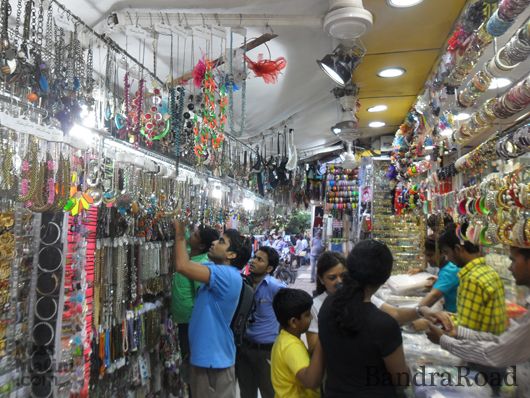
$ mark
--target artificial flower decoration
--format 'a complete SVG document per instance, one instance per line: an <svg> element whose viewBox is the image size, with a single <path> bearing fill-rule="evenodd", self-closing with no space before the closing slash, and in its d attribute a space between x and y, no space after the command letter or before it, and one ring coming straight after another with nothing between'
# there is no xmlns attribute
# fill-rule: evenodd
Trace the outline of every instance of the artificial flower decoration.
<svg viewBox="0 0 530 398"><path fill-rule="evenodd" d="M204 81L207 67L204 59L200 59L194 68L192 72L193 79L195 87L200 88Z"/></svg>
<svg viewBox="0 0 530 398"><path fill-rule="evenodd" d="M262 77L266 84L277 83L278 76L282 70L286 67L287 63L284 57L280 57L275 60L268 59L268 60L263 59L263 54L259 54L257 61L253 61L245 55L244 57L250 69L252 69L256 77Z"/></svg>
<svg viewBox="0 0 530 398"><path fill-rule="evenodd" d="M201 120L196 115L194 118L194 135L195 139L194 152L200 161L204 162L211 159L208 149L219 150L225 138L224 134L224 130L227 118L226 113L228 103L228 99L225 86L221 85L219 92L219 114L216 113L217 101L216 95L218 87L213 75L213 62L206 59L204 77L202 83L204 99L204 106L200 112Z"/></svg>

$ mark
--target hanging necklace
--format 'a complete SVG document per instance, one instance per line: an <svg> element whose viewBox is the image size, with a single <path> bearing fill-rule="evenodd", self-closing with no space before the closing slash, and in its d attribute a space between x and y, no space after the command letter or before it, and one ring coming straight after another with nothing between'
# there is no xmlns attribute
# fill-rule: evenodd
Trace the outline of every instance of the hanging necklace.
<svg viewBox="0 0 530 398"><path fill-rule="evenodd" d="M37 178L38 182L38 188L33 196L29 209L35 212L45 212L50 210L54 206L55 198L55 163L49 151L47 151L44 161L40 164Z"/></svg>
<svg viewBox="0 0 530 398"><path fill-rule="evenodd" d="M30 201L37 189L38 161L37 157L38 151L38 146L35 138L29 138L30 140L26 154L22 163L22 177L20 191L19 201L24 202Z"/></svg>
<svg viewBox="0 0 530 398"><path fill-rule="evenodd" d="M11 13L11 8L9 0L3 0L0 4L0 14L2 26L0 37L0 42L1 60L0 69L4 75L9 75L14 71L16 67L16 63L15 59L16 55L16 51L14 49L11 45L9 40L8 27L8 20Z"/></svg>
<svg viewBox="0 0 530 398"><path fill-rule="evenodd" d="M93 75L93 53L92 46L90 43L87 53L86 70L86 74L85 89L87 96L91 96L94 88L94 83L95 81Z"/></svg>
<svg viewBox="0 0 530 398"><path fill-rule="evenodd" d="M240 137L244 132L246 120L246 89L247 67L246 62L243 60L243 73L241 85L241 116L240 126L238 131L235 130L234 107L234 77L233 62L234 64L233 56L234 52L233 47L233 33L231 30L230 35L230 55L229 59L230 67L230 74L228 84L228 102L229 124L230 132L233 136ZM243 59L247 48L247 39L245 34L244 41L244 50Z"/></svg>

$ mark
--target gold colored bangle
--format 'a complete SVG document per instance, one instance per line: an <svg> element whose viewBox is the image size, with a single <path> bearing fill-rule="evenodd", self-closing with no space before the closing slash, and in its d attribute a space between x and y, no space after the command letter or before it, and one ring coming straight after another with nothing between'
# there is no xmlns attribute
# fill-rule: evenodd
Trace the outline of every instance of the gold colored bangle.
<svg viewBox="0 0 530 398"><path fill-rule="evenodd" d="M504 195L508 190L507 188L503 188L499 190L496 196L496 200L497 208L504 209L509 209L509 206L503 201Z"/></svg>
<svg viewBox="0 0 530 398"><path fill-rule="evenodd" d="M504 221L499 226L497 231L497 235L501 243L505 244L506 245L512 245L513 243L510 237L513 226L510 222Z"/></svg>

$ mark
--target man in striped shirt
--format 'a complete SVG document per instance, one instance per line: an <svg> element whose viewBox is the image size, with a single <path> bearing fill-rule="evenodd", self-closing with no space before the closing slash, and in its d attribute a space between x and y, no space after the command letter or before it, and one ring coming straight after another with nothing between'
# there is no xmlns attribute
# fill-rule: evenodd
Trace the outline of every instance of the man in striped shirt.
<svg viewBox="0 0 530 398"><path fill-rule="evenodd" d="M491 333L478 332L459 326L446 334L440 328L430 325L429 339L455 355L465 360L493 367L504 367L516 365L517 398L530 397L530 344L530 313L528 312L520 318L504 333L499 336ZM519 248L511 246L510 251L511 262L510 269L515 279L517 285L530 287L530 248ZM530 304L530 296L526 299Z"/></svg>

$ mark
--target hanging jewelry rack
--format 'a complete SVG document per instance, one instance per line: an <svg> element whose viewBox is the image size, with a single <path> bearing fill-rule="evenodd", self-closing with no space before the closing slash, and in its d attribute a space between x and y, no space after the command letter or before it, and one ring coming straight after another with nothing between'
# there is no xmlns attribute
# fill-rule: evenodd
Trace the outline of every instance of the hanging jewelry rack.
<svg viewBox="0 0 530 398"><path fill-rule="evenodd" d="M162 86L165 86L165 83L149 69L133 56L120 46L113 40L109 37L98 33L88 25L80 18L67 8L61 3L57 0L50 0L58 7L70 17L73 19L85 29L105 44L111 48L117 53L128 58L128 59L134 63L142 70L148 74Z"/></svg>

